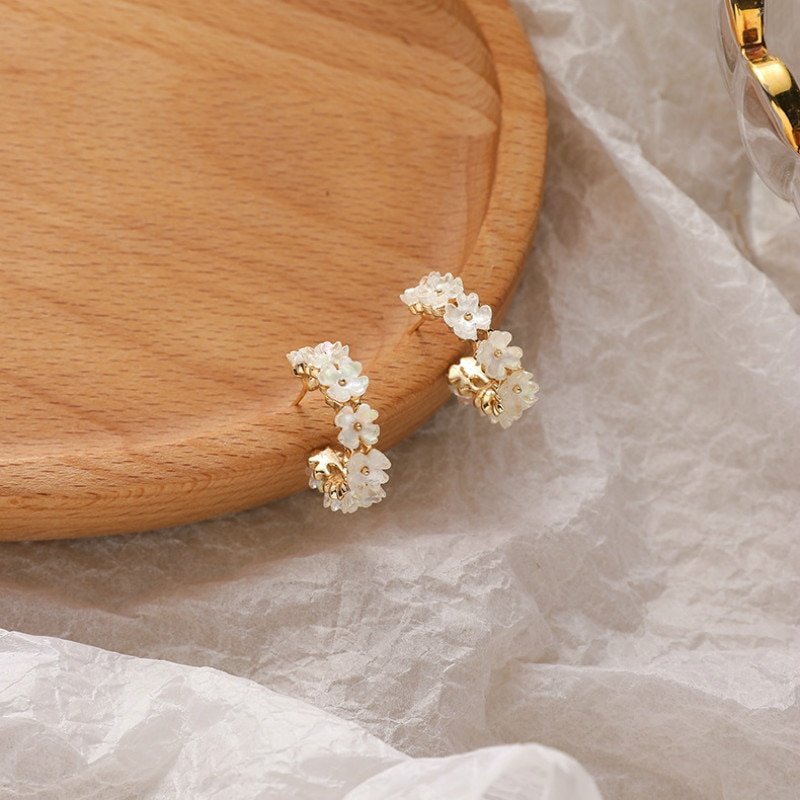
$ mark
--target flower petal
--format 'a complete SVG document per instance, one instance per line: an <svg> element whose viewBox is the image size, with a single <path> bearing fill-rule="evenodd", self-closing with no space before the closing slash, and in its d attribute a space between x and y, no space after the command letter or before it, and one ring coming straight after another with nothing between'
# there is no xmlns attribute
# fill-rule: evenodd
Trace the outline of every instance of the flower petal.
<svg viewBox="0 0 800 800"><path fill-rule="evenodd" d="M336 366L331 363L327 363L321 368L318 375L318 379L321 384L325 386L331 386L336 385L341 376L339 371Z"/></svg>
<svg viewBox="0 0 800 800"><path fill-rule="evenodd" d="M355 412L355 419L363 425L371 424L378 418L378 412L367 403L362 403Z"/></svg>
<svg viewBox="0 0 800 800"><path fill-rule="evenodd" d="M491 327L492 313L491 307L487 305L483 305L474 313L473 318L477 328L483 330L487 330Z"/></svg>
<svg viewBox="0 0 800 800"><path fill-rule="evenodd" d="M361 373L362 369L362 363L353 360L348 357L340 361L339 371L342 377L349 380L350 379L358 377Z"/></svg>
<svg viewBox="0 0 800 800"><path fill-rule="evenodd" d="M363 426L359 434L361 441L366 445L373 446L378 442L380 433L380 426L373 424L369 424Z"/></svg>
<svg viewBox="0 0 800 800"><path fill-rule="evenodd" d="M335 424L339 427L342 428L352 427L356 420L357 412L350 406L344 406L336 415L334 419Z"/></svg>
<svg viewBox="0 0 800 800"><path fill-rule="evenodd" d="M349 380L346 387L353 397L360 397L366 392L369 382L369 378L366 376L361 376Z"/></svg>
<svg viewBox="0 0 800 800"><path fill-rule="evenodd" d="M370 468L371 469L378 469L383 470L391 468L391 463L387 456L383 452L373 449L367 456Z"/></svg>
<svg viewBox="0 0 800 800"><path fill-rule="evenodd" d="M479 300L477 293L469 293L460 298L458 303L458 307L462 312L462 314L470 313L474 315L478 312Z"/></svg>
<svg viewBox="0 0 800 800"><path fill-rule="evenodd" d="M352 394L349 385L341 386L337 383L333 383L330 385L326 386L326 393L328 397L338 403L348 403L352 398Z"/></svg>
<svg viewBox="0 0 800 800"><path fill-rule="evenodd" d="M360 437L358 432L352 427L343 428L338 435L338 441L344 446L350 450L353 450L357 449L360 443Z"/></svg>
<svg viewBox="0 0 800 800"><path fill-rule="evenodd" d="M495 330L490 333L487 340L493 349L499 349L504 350L508 348L512 339L512 335L510 332L499 330Z"/></svg>
<svg viewBox="0 0 800 800"><path fill-rule="evenodd" d="M455 334L460 338L467 340L477 340L477 328L474 321L467 321L462 319L462 320L452 326Z"/></svg>
<svg viewBox="0 0 800 800"><path fill-rule="evenodd" d="M447 306L444 316L445 323L452 328L462 320L464 315L459 305L451 305L453 304Z"/></svg>

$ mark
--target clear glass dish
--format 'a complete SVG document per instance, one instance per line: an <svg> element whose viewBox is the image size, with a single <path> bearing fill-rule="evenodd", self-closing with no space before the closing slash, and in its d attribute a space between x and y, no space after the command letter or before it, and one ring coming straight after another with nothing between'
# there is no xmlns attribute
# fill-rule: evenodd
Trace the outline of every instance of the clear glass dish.
<svg viewBox="0 0 800 800"><path fill-rule="evenodd" d="M767 50L764 32L766 0L717 0L718 35L717 40L720 66L736 109L741 137L754 168L760 177L775 194L794 203L800 214L800 90L786 64Z"/></svg>

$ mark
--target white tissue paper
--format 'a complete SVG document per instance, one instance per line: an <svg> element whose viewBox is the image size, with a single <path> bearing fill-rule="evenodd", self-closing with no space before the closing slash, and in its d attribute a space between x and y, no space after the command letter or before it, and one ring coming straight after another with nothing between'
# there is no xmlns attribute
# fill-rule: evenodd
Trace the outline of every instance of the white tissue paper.
<svg viewBox="0 0 800 800"><path fill-rule="evenodd" d="M81 642L82 646L36 638L4 640L3 674L9 657L28 661L0 696L6 705L0 728L5 782L30 774L25 731L40 729L54 788L71 763L84 780L130 780L147 765L154 739L164 754L150 796L196 797L221 774L253 798L258 777L297 758L291 780L327 782L325 798L357 790L333 780L377 780L373 798L389 797L393 768L404 798L439 779L437 798L469 797L453 764L481 775L521 750L493 750L461 762L427 760L488 747L536 743L562 750L584 765L607 800L797 800L800 792L800 320L788 299L800 284L800 269L775 283L741 244L739 186L749 170L714 54L713 3L680 0L669 4L623 0L522 0L516 4L543 66L550 101L551 137L545 201L536 245L507 321L542 386L541 401L508 433L452 403L417 434L393 450L392 492L382 505L345 519L331 514L306 493L239 516L170 531L89 541L0 546L0 623L6 628ZM268 745L283 729L291 745L301 718L318 739L281 755ZM237 677L141 660L147 657L218 669ZM310 725L317 711L271 694L277 692L337 716ZM136 656L137 660L85 649L87 644ZM565 776L581 773L554 755ZM529 763L547 764L541 750L532 750Z"/></svg>
<svg viewBox="0 0 800 800"><path fill-rule="evenodd" d="M592 780L574 761L560 752L533 745L487 748L461 756L414 760L397 752L351 723L247 681L218 671L120 655L68 641L0 631L0 791L3 798L178 798L302 798L306 800L439 800L445 796L471 800L506 800L520 797L553 800L600 800Z"/></svg>

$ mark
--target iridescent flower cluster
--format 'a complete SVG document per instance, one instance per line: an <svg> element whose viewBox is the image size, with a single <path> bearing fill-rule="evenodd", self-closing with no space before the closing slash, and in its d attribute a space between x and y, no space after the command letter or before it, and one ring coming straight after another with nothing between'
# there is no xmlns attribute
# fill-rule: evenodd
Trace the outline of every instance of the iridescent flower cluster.
<svg viewBox="0 0 800 800"><path fill-rule="evenodd" d="M471 343L473 354L450 367L448 378L452 391L462 401L473 405L492 422L506 429L521 417L522 413L536 402L538 389L532 374L522 369L521 360L523 354L521 348L511 345L512 336L509 332L491 329L492 309L487 305L481 305L477 293L465 293L462 280L449 273L432 272L421 280L418 285L406 290L400 297L412 313L424 319L442 318L458 337Z"/></svg>
<svg viewBox="0 0 800 800"><path fill-rule="evenodd" d="M325 507L344 513L351 513L379 502L386 496L383 486L389 479L386 471L391 467L389 459L376 448L381 428L375 423L379 413L362 400L369 383L369 377L362 375L362 365L349 356L349 347L340 343L323 342L315 347L304 347L286 354L294 373L304 381L304 391L319 390L328 405L336 410L335 423L339 430L337 439L341 447L327 447L311 455L308 460L309 486L323 494Z"/></svg>

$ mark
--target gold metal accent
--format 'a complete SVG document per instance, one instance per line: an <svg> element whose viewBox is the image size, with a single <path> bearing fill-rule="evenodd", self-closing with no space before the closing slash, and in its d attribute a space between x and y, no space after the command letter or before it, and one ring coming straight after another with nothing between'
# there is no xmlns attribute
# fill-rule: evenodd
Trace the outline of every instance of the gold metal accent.
<svg viewBox="0 0 800 800"><path fill-rule="evenodd" d="M503 407L497 392L498 386L498 382L493 382L493 385L486 388L477 394L473 401L473 405L486 416L499 417L503 410Z"/></svg>
<svg viewBox="0 0 800 800"><path fill-rule="evenodd" d="M763 92L773 115L773 126L780 137L794 151L800 153L800 88L785 63L770 53L765 41L765 0L725 0L733 33L750 70Z"/></svg>
<svg viewBox="0 0 800 800"><path fill-rule="evenodd" d="M443 318L446 308L436 308L420 303L416 303L408 307L410 312L414 315L419 317L414 324L409 330L409 335L417 332L425 322L432 320Z"/></svg>
<svg viewBox="0 0 800 800"><path fill-rule="evenodd" d="M734 34L740 47L751 52L753 56L759 57L759 51L767 51L764 39L765 17L764 0L728 0L727 6Z"/></svg>
<svg viewBox="0 0 800 800"><path fill-rule="evenodd" d="M329 447L311 455L308 460L309 467L315 480L319 481L321 485L321 491L325 494L341 499L348 490L346 479L347 474L346 465L346 460L340 452Z"/></svg>
<svg viewBox="0 0 800 800"><path fill-rule="evenodd" d="M480 365L474 357L463 357L458 363L451 366L448 372L448 380L458 397L471 398L486 388L491 384L491 380L485 373Z"/></svg>
<svg viewBox="0 0 800 800"><path fill-rule="evenodd" d="M485 415L497 417L502 413L502 406L497 391L500 382L488 377L475 357L463 357L458 363L451 366L448 372L448 380L457 396L471 400L474 406Z"/></svg>

